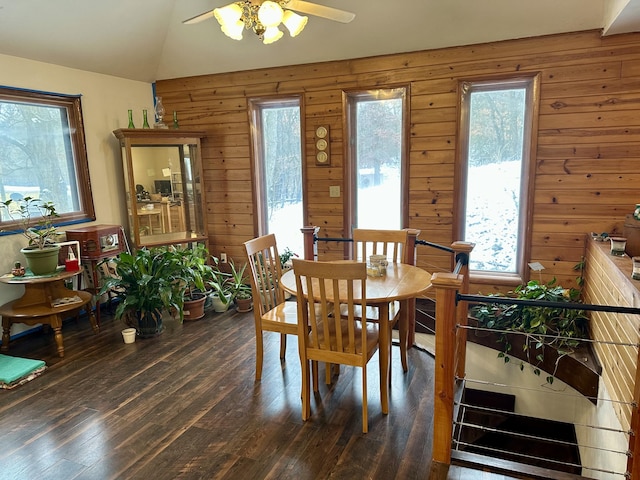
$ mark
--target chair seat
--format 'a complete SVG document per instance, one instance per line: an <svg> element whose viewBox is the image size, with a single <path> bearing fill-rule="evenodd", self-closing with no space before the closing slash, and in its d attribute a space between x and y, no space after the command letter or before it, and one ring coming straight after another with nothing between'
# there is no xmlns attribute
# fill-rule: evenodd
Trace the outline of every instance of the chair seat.
<svg viewBox="0 0 640 480"><path fill-rule="evenodd" d="M374 352L379 339L378 325L366 324L367 352ZM324 330L323 326L319 326L317 331L320 346L319 349L315 349L310 346L313 344L311 331L309 334L309 351L316 350L327 350L325 346ZM343 346L349 343L348 323L348 320L343 319L341 322L343 326L341 334ZM337 338L335 332L335 325L332 321L329 328L331 333L330 339L331 351L337 351ZM357 321L354 328L355 337L359 339L362 331L362 323ZM354 353L360 354L363 352L360 344L356 342L356 350ZM313 359L314 355L310 353L309 357Z"/></svg>
<svg viewBox="0 0 640 480"><path fill-rule="evenodd" d="M262 316L263 329L270 330L272 327L274 331L293 334L297 334L297 304L294 302L287 302L285 301L274 308L264 313Z"/></svg>

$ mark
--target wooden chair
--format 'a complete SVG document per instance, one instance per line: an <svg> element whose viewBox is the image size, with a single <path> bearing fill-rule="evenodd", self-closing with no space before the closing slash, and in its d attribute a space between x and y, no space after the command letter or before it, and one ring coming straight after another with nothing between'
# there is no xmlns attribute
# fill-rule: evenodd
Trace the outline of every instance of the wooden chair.
<svg viewBox="0 0 640 480"><path fill-rule="evenodd" d="M310 401L310 376L309 361L312 365L314 393L318 391L318 361L328 364L343 364L362 368L362 411L363 433L368 432L367 408L367 363L378 349L379 339L379 325L364 323L357 315L356 308L366 303L366 284L367 276L365 263L317 262L293 259L293 267L296 279L296 292L306 291L307 295L297 294L298 314L298 342L302 372L302 417L305 421L311 416ZM335 301L332 293L343 288L342 301ZM356 305L354 299L354 293L361 298ZM381 383L384 378L381 373Z"/></svg>
<svg viewBox="0 0 640 480"><path fill-rule="evenodd" d="M254 314L256 337L256 371L255 378L258 382L261 378L263 362L263 331L273 331L281 334L280 358L284 359L286 351L286 334L297 335L297 310L295 302L285 302L284 293L279 286L279 282L282 272L275 234L269 234L246 242L245 247L248 259L248 264L251 274L251 281L254 303Z"/></svg>
<svg viewBox="0 0 640 480"><path fill-rule="evenodd" d="M408 237L408 230L387 230L365 229L354 229L352 234L353 240L353 259L367 263L369 255L385 255L388 262L401 263L407 263L408 253L407 247ZM404 371L407 371L407 340L408 332L399 332L401 360ZM394 302L389 305L390 327L392 330L399 321L400 306L399 302ZM377 307L366 307L366 317L368 321L378 321L379 313ZM390 357L390 369L391 367L391 354Z"/></svg>
<svg viewBox="0 0 640 480"><path fill-rule="evenodd" d="M367 262L369 255L376 254L386 255L388 262L406 263L407 253L408 230L387 230L365 229L354 229L352 234L353 240L353 258L360 261Z"/></svg>

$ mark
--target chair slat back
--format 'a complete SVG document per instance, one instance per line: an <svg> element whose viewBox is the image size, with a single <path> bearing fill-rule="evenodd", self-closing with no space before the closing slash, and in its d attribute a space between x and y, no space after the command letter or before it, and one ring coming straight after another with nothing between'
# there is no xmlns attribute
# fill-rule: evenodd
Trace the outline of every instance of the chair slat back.
<svg viewBox="0 0 640 480"><path fill-rule="evenodd" d="M293 259L293 267L296 280L296 292L306 292L306 295L297 294L299 341L305 338L308 357L322 361L331 361L331 354L338 355L338 359L345 360L348 355L366 355L367 349L366 327L360 329L360 322L356 314L356 305L366 304L366 263L320 262ZM311 333L307 335L308 329L309 324ZM337 360L336 363L346 363ZM353 298L358 298L357 303Z"/></svg>
<svg viewBox="0 0 640 480"><path fill-rule="evenodd" d="M370 255L378 254L386 256L389 262L400 263L406 263L408 234L408 230L386 230L364 229L353 229L353 258L356 260L366 262Z"/></svg>
<svg viewBox="0 0 640 480"><path fill-rule="evenodd" d="M257 314L262 315L284 301L284 293L279 287L280 278L282 274L279 254L277 247L276 239L274 234L268 234L245 242L248 264L251 274L251 282L255 309Z"/></svg>

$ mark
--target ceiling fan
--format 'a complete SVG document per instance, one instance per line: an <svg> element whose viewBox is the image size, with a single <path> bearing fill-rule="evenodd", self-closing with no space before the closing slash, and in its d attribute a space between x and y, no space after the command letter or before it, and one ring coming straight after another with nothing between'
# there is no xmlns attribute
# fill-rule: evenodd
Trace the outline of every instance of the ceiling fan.
<svg viewBox="0 0 640 480"><path fill-rule="evenodd" d="M205 12L183 21L187 25L198 23L213 17L218 21L223 32L228 36L241 41L243 29L252 30L262 39L264 44L273 43L282 37L283 33L278 27L281 23L288 29L292 37L298 35L307 23L307 17L298 15L294 11L316 16L343 23L349 23L355 18L355 14L350 12L301 0L239 0L234 3Z"/></svg>

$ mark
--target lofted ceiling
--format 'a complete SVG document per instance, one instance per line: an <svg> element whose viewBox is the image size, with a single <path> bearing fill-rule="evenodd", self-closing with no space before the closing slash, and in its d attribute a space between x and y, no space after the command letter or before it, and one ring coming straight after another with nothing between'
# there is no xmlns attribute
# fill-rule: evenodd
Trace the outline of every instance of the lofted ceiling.
<svg viewBox="0 0 640 480"><path fill-rule="evenodd" d="M601 29L606 34L640 31L640 0L308 0L321 4L353 12L357 15L351 23L345 25L311 15L304 31L296 39L286 35L275 44L265 45L251 31L245 31L244 40L236 41L224 36L214 18L192 25L184 25L181 21L217 7L228 4L232 0L0 0L0 54L21 57L74 68L148 82L164 79L277 66L327 61L463 45L583 30Z"/></svg>

